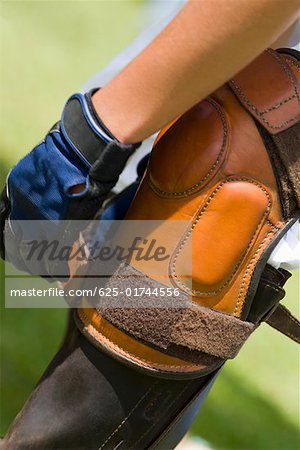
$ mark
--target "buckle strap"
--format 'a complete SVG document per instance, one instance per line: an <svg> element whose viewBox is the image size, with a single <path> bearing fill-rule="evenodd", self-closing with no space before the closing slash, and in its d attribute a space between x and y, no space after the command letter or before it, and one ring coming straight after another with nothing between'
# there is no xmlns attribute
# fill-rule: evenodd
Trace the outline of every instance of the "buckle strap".
<svg viewBox="0 0 300 450"><path fill-rule="evenodd" d="M279 304L275 309L271 315L267 318L266 322L273 328L290 338L294 341L300 344L300 321L292 315L290 311L283 305Z"/></svg>
<svg viewBox="0 0 300 450"><path fill-rule="evenodd" d="M300 120L300 86L299 81L282 54L268 48L257 58L231 80L229 81L229 85L239 100L246 109L270 134L275 135L289 128Z"/></svg>

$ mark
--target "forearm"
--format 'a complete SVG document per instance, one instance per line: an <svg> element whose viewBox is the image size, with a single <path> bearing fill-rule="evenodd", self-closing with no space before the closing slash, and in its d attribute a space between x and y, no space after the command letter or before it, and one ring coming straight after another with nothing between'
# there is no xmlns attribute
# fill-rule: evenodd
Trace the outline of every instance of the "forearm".
<svg viewBox="0 0 300 450"><path fill-rule="evenodd" d="M94 105L99 115L110 130L123 142L136 142L144 139L161 128L209 94L235 74L275 40L295 19L298 13L298 2L294 0L232 0L228 2L221 0L191 0L158 37L114 79L94 96Z"/></svg>

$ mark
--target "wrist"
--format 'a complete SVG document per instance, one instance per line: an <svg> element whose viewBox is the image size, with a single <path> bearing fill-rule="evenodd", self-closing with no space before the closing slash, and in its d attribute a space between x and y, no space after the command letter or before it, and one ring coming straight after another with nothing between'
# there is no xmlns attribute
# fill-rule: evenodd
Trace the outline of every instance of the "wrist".
<svg viewBox="0 0 300 450"><path fill-rule="evenodd" d="M136 144L123 145L111 132L103 123L92 105L91 98L92 93L83 94L81 93L76 93L69 98L65 106L60 124L61 131L69 146L73 151L81 160L86 166L91 167L108 148L112 145L118 146L123 148L124 152L130 154L140 145Z"/></svg>
<svg viewBox="0 0 300 450"><path fill-rule="evenodd" d="M118 141L126 145L135 144L145 139L145 136L142 129L142 115L133 114L126 105L124 106L122 95L120 95L114 89L111 93L108 86L98 90L92 97L91 100L95 111L98 117L101 117L101 120L106 128L113 134Z"/></svg>

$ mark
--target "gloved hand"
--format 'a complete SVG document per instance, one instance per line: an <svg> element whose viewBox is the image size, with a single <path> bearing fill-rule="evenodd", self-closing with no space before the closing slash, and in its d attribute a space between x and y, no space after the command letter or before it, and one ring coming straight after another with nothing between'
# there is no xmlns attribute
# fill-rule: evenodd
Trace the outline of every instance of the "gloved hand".
<svg viewBox="0 0 300 450"><path fill-rule="evenodd" d="M68 261L50 261L49 257L28 261L29 243L33 239L38 243L50 243L55 239L59 240L60 247L70 245L76 240L83 224L73 221L92 220L110 191L116 183L128 159L139 144L125 145L121 143L108 131L95 112L91 100L91 93L85 94L77 93L70 97L65 106L61 120L53 126L42 141L11 170L0 198L0 241L1 257L13 263L18 269L34 274L46 276L54 279L68 276Z"/></svg>

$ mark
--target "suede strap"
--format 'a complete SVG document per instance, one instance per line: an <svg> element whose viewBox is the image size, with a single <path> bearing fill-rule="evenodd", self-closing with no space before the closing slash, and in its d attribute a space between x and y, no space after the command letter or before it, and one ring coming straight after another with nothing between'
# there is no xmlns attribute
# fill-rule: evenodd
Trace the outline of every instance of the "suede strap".
<svg viewBox="0 0 300 450"><path fill-rule="evenodd" d="M149 286L158 290L166 287L159 282L146 276L131 266L122 263L107 283L106 288L117 289L119 293L117 304L113 304L113 299L108 306L106 298L99 298L99 313L111 323L132 336L158 348L166 351L174 346L184 347L190 350L201 352L226 359L234 358L257 325L235 317L200 305L192 301L188 294L180 291L180 296L166 297L157 297L154 303L150 301L148 296L135 297L133 293L132 298L124 292L139 290Z"/></svg>
<svg viewBox="0 0 300 450"><path fill-rule="evenodd" d="M130 265L121 264L107 283L107 287L121 291L115 305L111 299L109 305L106 298L99 298L99 313L107 320L117 327L130 335L166 352L175 347L188 349L194 352L201 352L226 359L234 358L250 335L254 331L261 321L255 323L241 320L235 317L200 305L192 301L188 295L181 291L179 297L169 298L168 303L165 297L156 299L151 302L147 296L139 297L125 295L125 291L148 287L157 288L165 287L161 283L146 276ZM284 306L278 304L263 320L298 343L300 342L300 322L292 316Z"/></svg>

